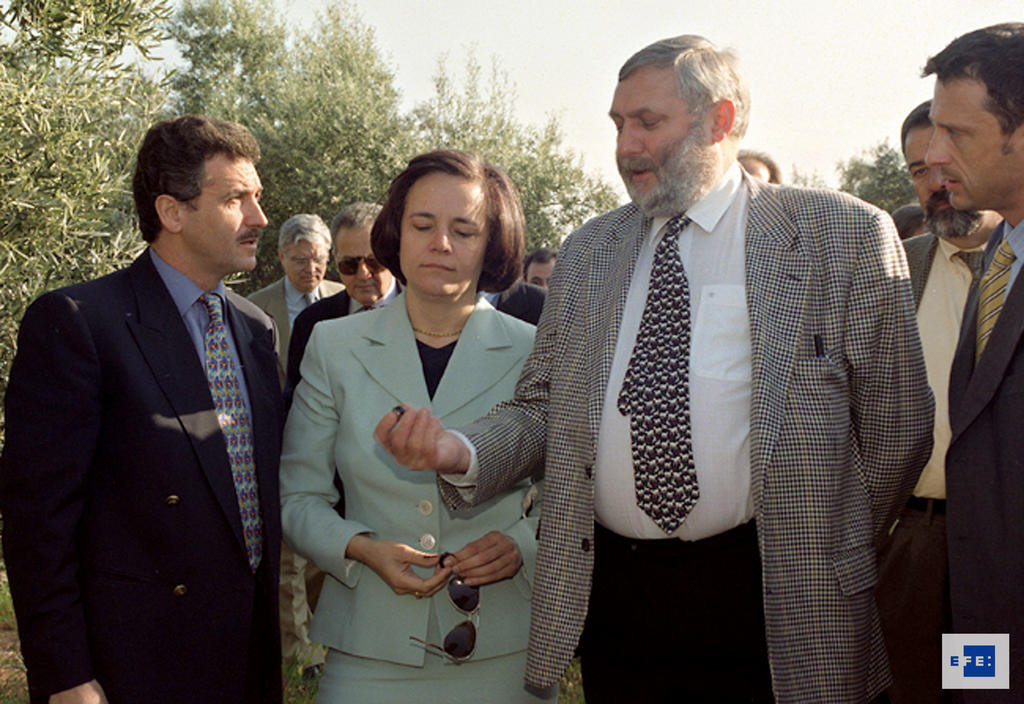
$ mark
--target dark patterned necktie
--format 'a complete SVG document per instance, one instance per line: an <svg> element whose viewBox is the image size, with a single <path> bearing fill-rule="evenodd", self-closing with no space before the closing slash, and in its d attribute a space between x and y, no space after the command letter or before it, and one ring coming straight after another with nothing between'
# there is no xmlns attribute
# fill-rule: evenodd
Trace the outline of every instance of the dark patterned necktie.
<svg viewBox="0 0 1024 704"><path fill-rule="evenodd" d="M200 297L208 312L210 321L204 336L206 355L206 372L219 423L225 440L239 507L248 559L253 572L259 566L262 552L261 524L251 422L242 395L228 343L220 296L207 292Z"/></svg>
<svg viewBox="0 0 1024 704"><path fill-rule="evenodd" d="M692 450L689 404L690 307L687 277L679 256L678 238L690 220L682 215L670 220L655 251L648 294L635 344L618 400L618 411L629 417L637 504L661 529L670 534L680 526L700 497Z"/></svg>

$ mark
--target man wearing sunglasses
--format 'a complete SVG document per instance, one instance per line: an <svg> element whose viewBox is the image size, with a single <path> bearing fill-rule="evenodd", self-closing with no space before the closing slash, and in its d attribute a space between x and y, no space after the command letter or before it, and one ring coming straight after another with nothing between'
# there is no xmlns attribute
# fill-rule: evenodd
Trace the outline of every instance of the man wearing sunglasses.
<svg viewBox="0 0 1024 704"><path fill-rule="evenodd" d="M285 399L290 401L291 393L301 378L300 365L311 331L316 323L383 306L391 302L400 290L400 286L390 271L375 259L370 243L370 230L381 209L381 205L357 201L347 206L332 219L330 231L333 242L332 251L345 289L312 305L300 314L294 322L289 349Z"/></svg>

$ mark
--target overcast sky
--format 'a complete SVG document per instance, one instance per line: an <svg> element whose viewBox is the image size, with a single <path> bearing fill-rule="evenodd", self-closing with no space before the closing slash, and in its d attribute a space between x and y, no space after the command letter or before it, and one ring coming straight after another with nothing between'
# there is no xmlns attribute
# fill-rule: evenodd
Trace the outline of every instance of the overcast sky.
<svg viewBox="0 0 1024 704"><path fill-rule="evenodd" d="M896 147L901 120L915 105L931 96L933 79L919 78L924 61L961 33L999 22L1024 20L1022 0L909 0L860 0L855 3L801 0L775 0L757 3L734 0L652 0L571 2L559 0L353 0L357 13L375 30L378 47L393 70L406 108L431 96L438 57L447 52L451 70L459 67L472 47L486 71L495 56L515 86L520 120L539 125L550 115L559 117L569 148L582 155L587 170L601 174L623 193L613 160L614 129L607 115L618 68L634 51L655 40L684 33L699 34L738 51L752 94L751 124L742 146L769 152L778 161L787 180L794 166L802 173L816 172L831 185L837 184L835 165L886 138ZM322 0L278 0L285 3L287 17L308 22Z"/></svg>

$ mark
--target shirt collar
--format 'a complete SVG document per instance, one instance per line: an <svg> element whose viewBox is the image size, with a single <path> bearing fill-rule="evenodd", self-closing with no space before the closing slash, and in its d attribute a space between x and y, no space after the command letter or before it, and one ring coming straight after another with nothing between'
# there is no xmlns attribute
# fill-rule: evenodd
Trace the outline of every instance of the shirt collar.
<svg viewBox="0 0 1024 704"><path fill-rule="evenodd" d="M163 260L151 246L148 251L152 262L158 274L167 288L180 315L184 315L187 310L193 306L200 296L206 292L185 275ZM224 299L226 290L222 280L212 291Z"/></svg>
<svg viewBox="0 0 1024 704"><path fill-rule="evenodd" d="M372 306L375 308L383 307L391 302L396 297L398 292L397 287L397 279L393 278L389 288L381 298Z"/></svg>
<svg viewBox="0 0 1024 704"><path fill-rule="evenodd" d="M686 215L705 232L711 233L738 196L743 186L743 179L738 162L734 161L706 195L686 211ZM657 233L670 218L664 217L657 217L652 219L652 232Z"/></svg>
<svg viewBox="0 0 1024 704"><path fill-rule="evenodd" d="M939 250L944 258L951 262L958 252L964 251L969 252L984 251L985 247L985 243L976 247L965 249L960 248L946 240L937 236L936 237Z"/></svg>
<svg viewBox="0 0 1024 704"><path fill-rule="evenodd" d="M283 279L285 291L286 302L293 304L297 304L301 302L305 305L304 294L297 290L286 275ZM319 300L318 287L311 292L313 302Z"/></svg>
<svg viewBox="0 0 1024 704"><path fill-rule="evenodd" d="M1015 256L1018 260L1024 257L1024 219L1011 230L1008 222L1004 220L1002 224L1005 239L1008 239Z"/></svg>
<svg viewBox="0 0 1024 704"><path fill-rule="evenodd" d="M352 314L366 309L371 310L381 308L389 304L398 294L397 284L397 280L393 278L390 286L383 296L370 306L366 308L357 300L349 296L349 313Z"/></svg>

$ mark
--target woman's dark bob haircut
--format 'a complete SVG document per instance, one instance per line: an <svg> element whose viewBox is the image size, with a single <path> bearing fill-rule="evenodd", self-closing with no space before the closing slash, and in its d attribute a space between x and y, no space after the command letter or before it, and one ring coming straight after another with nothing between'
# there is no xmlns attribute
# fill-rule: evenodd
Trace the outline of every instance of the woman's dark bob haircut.
<svg viewBox="0 0 1024 704"><path fill-rule="evenodd" d="M512 182L502 170L472 154L456 150L438 150L414 157L403 172L392 181L382 210L371 229L371 244L375 257L382 263L405 285L406 280L399 263L401 225L408 193L418 180L433 173L442 173L466 179L480 185L484 193L485 220L487 244L477 290L489 292L504 291L520 278L525 245L525 222L518 194Z"/></svg>

